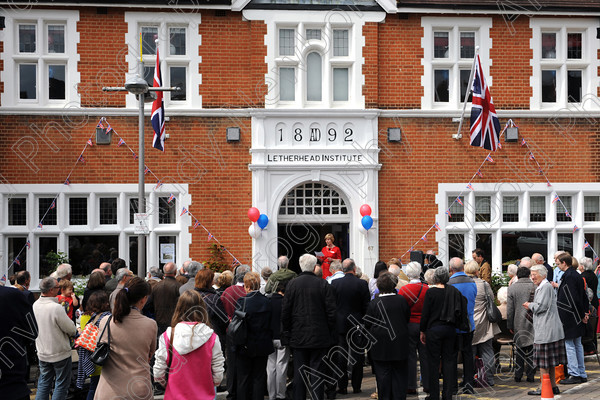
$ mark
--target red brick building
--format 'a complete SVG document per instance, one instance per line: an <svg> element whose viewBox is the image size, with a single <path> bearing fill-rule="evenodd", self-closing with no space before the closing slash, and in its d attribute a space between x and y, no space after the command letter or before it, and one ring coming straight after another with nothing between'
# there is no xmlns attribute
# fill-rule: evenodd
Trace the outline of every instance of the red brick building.
<svg viewBox="0 0 600 400"><path fill-rule="evenodd" d="M538 251L547 257L560 248L593 258L600 245L600 188L597 163L600 108L598 93L599 2L543 2L460 2L365 0L352 2L244 1L179 2L172 8L158 2L72 2L72 7L39 0L34 6L10 1L0 12L5 24L0 33L0 213L0 276L26 268L32 273L34 287L47 270L46 254L51 250L68 253L76 273L85 273L110 256L111 247L136 269L137 247L133 215L137 210L138 103L132 94L103 92L102 87L121 86L138 71L140 47L147 81L152 82L158 45L164 84L182 88L165 96L167 151L152 150L151 103L145 106L146 191L150 230L146 248L147 266L158 266L169 260L209 259L209 245L217 241L228 249L227 263L236 259L257 268L275 265L276 257L320 250L325 233L333 232L345 258L350 255L370 275L376 260L402 256L406 263L409 249L435 249L444 262L454 255L470 258L473 248L483 247L496 272L507 262ZM461 139L453 138L457 131L476 47L502 127L511 119L518 128L516 141L501 140L502 148L490 155L495 162L485 162L488 151L469 145L469 102L466 109ZM254 205L270 219L256 240L249 236L247 210ZM110 146L97 144L95 130L99 121L113 129ZM363 203L372 207L373 228L363 230L359 210ZM226 128L239 128L240 141L227 141Z"/></svg>

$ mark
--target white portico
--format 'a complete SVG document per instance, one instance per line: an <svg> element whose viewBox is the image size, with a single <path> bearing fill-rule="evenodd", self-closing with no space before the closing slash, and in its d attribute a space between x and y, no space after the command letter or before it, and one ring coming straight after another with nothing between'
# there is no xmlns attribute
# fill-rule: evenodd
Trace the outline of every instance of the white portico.
<svg viewBox="0 0 600 400"><path fill-rule="evenodd" d="M348 256L354 259L365 272L370 273L378 256L378 171L381 166L378 162L377 113L365 111L346 111L318 110L304 111L274 110L256 113L252 119L252 162L249 167L252 172L252 205L269 217L269 224L262 232L261 236L253 241L253 264L259 268L275 265L278 254L278 224L282 222L289 224L309 224L348 223ZM309 198L304 204L294 204L289 210L298 211L280 214L280 207L287 194L293 189L308 182L319 183L332 189L333 195L338 195L345 208L314 207ZM372 209L373 227L366 233L362 227L359 209L362 204L369 204ZM323 238L288 238L286 239L307 242L302 251L311 252L323 248Z"/></svg>

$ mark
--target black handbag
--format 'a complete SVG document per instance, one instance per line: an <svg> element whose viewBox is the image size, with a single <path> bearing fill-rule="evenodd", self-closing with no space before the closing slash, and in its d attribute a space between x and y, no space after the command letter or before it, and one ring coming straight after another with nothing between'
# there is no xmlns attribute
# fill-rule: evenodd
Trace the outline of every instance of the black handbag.
<svg viewBox="0 0 600 400"><path fill-rule="evenodd" d="M493 295L488 293L488 285L487 286L484 281L484 287L486 298L486 310L487 318L490 323L497 323L502 320L502 316L500 311L496 305L494 299Z"/></svg>
<svg viewBox="0 0 600 400"><path fill-rule="evenodd" d="M227 332L228 340L230 340L233 345L245 345L247 341L247 329L246 312L236 310L233 318L228 327Z"/></svg>
<svg viewBox="0 0 600 400"><path fill-rule="evenodd" d="M98 339L98 342L96 348L92 354L91 353L90 359L93 363L100 366L104 365L110 354L110 325L112 314L108 320ZM108 326L108 331L107 342L101 342L101 339Z"/></svg>

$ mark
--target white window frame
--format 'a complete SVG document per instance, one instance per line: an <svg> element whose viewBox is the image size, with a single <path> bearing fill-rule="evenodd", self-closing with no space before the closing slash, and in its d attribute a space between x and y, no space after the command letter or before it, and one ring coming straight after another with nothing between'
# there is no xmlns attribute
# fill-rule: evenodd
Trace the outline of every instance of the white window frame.
<svg viewBox="0 0 600 400"><path fill-rule="evenodd" d="M465 184L439 183L436 199L438 206L438 212L436 219L442 230L435 233L439 247L440 257L444 263L448 262L449 243L447 234L465 234L465 260L470 259L472 250L476 249L476 238L478 233L492 234L492 254L487 255L496 274L501 272L502 258L502 231L510 230L519 231L548 231L548 254L542 254L547 261L557 249L557 235L564 233L573 234L573 255L578 258L584 256L585 233L600 234L600 221L584 221L584 196L600 196L600 183L555 183L549 188L546 183L473 183L474 191L465 188ZM502 222L502 196L519 196L519 222ZM529 196L546 196L546 222L530 222ZM445 213L449 206L447 198L459 196L463 196L465 217L463 222L449 222ZM491 196L491 222L475 222L475 196ZM562 211L560 203L550 201L556 196L572 196L572 221L560 222L556 219L557 210ZM596 252L600 252L600 239L597 243L590 243ZM575 225L579 228L574 234L573 231Z"/></svg>
<svg viewBox="0 0 600 400"><path fill-rule="evenodd" d="M1 184L0 192L0 276L8 273L8 267L12 261L6 259L9 237L22 236L31 241L31 249L26 249L28 270L32 277L31 287L36 291L40 282L39 269L39 264L38 245L40 237L58 237L57 250L68 254L68 239L70 235L107 235L111 234L119 236L119 257L129 261L129 237L134 235L134 226L129 223L129 198L137 198L138 184L71 184L57 189L57 185L47 184L23 184L9 185ZM174 194L179 202L178 207L190 208L191 198L187 184L165 184L158 190L154 191L155 185L146 185L147 205L145 211L151 215L149 222L150 233L147 237L146 265L159 265L159 253L158 236L176 236L176 248L177 260L189 259L189 246L193 239L189 228L192 222L189 214L182 215L176 214L176 224L158 224L158 212L153 212L154 204L158 205L158 197L168 197L170 193ZM43 197L55 197L60 190L56 204L57 214L57 225L44 225L42 229L38 229L38 198ZM27 226L9 226L7 217L8 213L8 201L10 197L27 197ZM88 225L69 225L68 202L69 197L84 197L88 199ZM100 225L99 220L99 201L100 197L117 197L117 225Z"/></svg>
<svg viewBox="0 0 600 400"><path fill-rule="evenodd" d="M596 37L597 19L587 18L568 19L564 18L530 18L530 27L533 33L530 42L530 47L533 53L531 63L533 71L530 81L533 92L530 102L530 109L535 110L600 110L600 102L597 97L598 82L597 75L599 64L597 54L599 47ZM582 70L582 103L568 103L567 74L568 70ZM556 103L542 103L542 73L543 69L556 69ZM567 59L567 33L582 33L582 58L577 60ZM556 32L556 59L542 59L542 33Z"/></svg>
<svg viewBox="0 0 600 400"><path fill-rule="evenodd" d="M422 47L424 51L424 56L422 60L424 71L421 81L424 91L424 95L421 99L421 107L425 110L439 109L448 110L461 110L463 99L460 99L460 70L465 69L471 70L473 59L460 59L460 32L475 32L475 45L480 47L479 54L487 83L491 87L493 83L489 70L492 63L489 54L489 50L492 46L492 40L489 33L492 26L492 18L480 17L467 18L463 17L422 17L421 24L424 30L424 35L422 39ZM449 69L449 102L434 102L434 73L435 69ZM434 32L445 31L449 33L449 58L434 58Z"/></svg>
<svg viewBox="0 0 600 400"><path fill-rule="evenodd" d="M311 108L320 109L324 108L337 109L364 109L365 99L362 90L365 80L362 73L363 57L363 49L365 41L362 31L363 25L367 22L380 22L386 17L384 12L376 12L363 14L340 11L336 14L329 11L308 11L282 12L278 10L244 10L243 14L246 19L264 21L268 27L265 42L267 53L266 60L268 68L265 79L269 89L265 97L265 109L301 109ZM306 101L306 55L316 50L322 57L322 101ZM279 71L281 67L295 68L294 101L280 101ZM348 68L348 101L333 101L333 68ZM295 29L295 50L293 55L279 56L279 29ZM333 56L333 29L348 29L348 56ZM321 29L321 39L306 40L306 29Z"/></svg>
<svg viewBox="0 0 600 400"><path fill-rule="evenodd" d="M202 82L202 75L198 72L201 61L199 54L199 47L201 43L201 36L198 32L198 28L201 21L200 13L185 14L171 13L131 12L125 12L125 21L128 25L128 30L125 36L125 40L129 45L129 51L126 58L128 63L129 69L126 79L139 72L139 62L140 40L139 35L141 27L154 26L158 28L160 62L163 82L163 86L170 86L170 67L186 67L186 100L171 100L171 92L164 92L164 102L166 108L175 109L197 109L202 107L202 97L198 93L199 87ZM170 55L169 46L169 28L181 27L186 29L186 55ZM143 65L150 67L156 67L156 55L143 54ZM126 108L136 108L140 105L134 96L126 96Z"/></svg>
<svg viewBox="0 0 600 400"><path fill-rule="evenodd" d="M4 84L4 91L1 95L1 101L2 107L19 108L27 109L43 107L50 108L63 108L68 105L80 105L80 100L77 90L77 85L80 81L80 75L78 71L78 63L80 58L77 49L81 36L77 30L77 23L79 19L79 10L50 10L28 9L23 11L17 11L13 10L5 15L6 28L0 32L0 39L4 44L4 51L0 57L4 62L4 69L1 73L1 79ZM36 94L36 99L20 99L19 92L19 64L33 64L37 66L36 77L37 81ZM48 65L65 65L65 99L49 99L48 82ZM65 29L65 53L47 53L47 29L48 25L63 25ZM36 51L32 53L19 53L19 26L23 24L36 25Z"/></svg>

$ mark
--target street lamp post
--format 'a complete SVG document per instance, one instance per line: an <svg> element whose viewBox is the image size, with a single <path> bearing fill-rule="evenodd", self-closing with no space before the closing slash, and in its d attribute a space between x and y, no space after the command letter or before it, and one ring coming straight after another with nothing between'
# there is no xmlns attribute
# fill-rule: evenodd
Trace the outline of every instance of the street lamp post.
<svg viewBox="0 0 600 400"><path fill-rule="evenodd" d="M138 159L138 213L146 213L145 200L145 171L144 120L144 109L145 99L148 95L148 92L165 91L176 91L181 89L178 87L150 87L146 81L139 75L143 73L143 64L140 62L140 73L135 75L126 81L124 87L103 87L102 90L107 92L118 91L126 91L139 97L139 136ZM146 274L145 251L145 234L141 232L138 236L138 275L143 278Z"/></svg>

